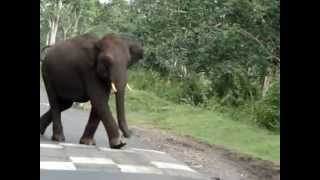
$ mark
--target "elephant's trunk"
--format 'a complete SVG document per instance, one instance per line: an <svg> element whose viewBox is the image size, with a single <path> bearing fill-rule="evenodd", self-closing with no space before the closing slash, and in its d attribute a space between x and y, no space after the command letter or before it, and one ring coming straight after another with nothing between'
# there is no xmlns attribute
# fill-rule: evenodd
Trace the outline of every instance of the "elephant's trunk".
<svg viewBox="0 0 320 180"><path fill-rule="evenodd" d="M116 106L117 116L119 127L123 133L124 137L130 137L130 133L131 134L128 128L128 127L125 114L125 93L127 82L127 72L121 69L116 71L118 72L122 72L122 74L117 76L112 76L111 79L112 79L111 86L112 90L115 94L116 98ZM117 73L112 73L112 75L115 75Z"/></svg>
<svg viewBox="0 0 320 180"><path fill-rule="evenodd" d="M124 86L124 87L119 89L119 88L115 90L116 98L116 105L117 117L119 125L119 126L125 137L129 137L130 135L130 134L127 123L125 113L125 88L127 86Z"/></svg>

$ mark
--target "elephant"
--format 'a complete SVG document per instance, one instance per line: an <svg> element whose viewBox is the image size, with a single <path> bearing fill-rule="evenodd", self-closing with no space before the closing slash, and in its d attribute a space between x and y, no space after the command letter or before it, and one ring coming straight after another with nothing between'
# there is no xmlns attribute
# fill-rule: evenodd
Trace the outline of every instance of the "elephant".
<svg viewBox="0 0 320 180"><path fill-rule="evenodd" d="M110 148L119 149L126 145L121 138L121 131L125 138L130 138L132 131L128 129L125 113L125 93L128 75L127 72L129 67L143 58L143 49L141 44L135 40L114 34L107 34L100 39L90 34L84 34L55 44L48 48L46 55L42 62L41 70L45 87L47 93L50 109L40 117L40 134L43 134L51 122L53 128L52 141L64 142L65 140L62 123L61 122L61 112L66 110L71 107L74 102L82 103L90 101L91 107L89 118L84 131L80 139L80 144L95 145L94 136L101 119L107 134ZM113 117L108 103L110 95L113 91L115 95L118 124Z"/></svg>

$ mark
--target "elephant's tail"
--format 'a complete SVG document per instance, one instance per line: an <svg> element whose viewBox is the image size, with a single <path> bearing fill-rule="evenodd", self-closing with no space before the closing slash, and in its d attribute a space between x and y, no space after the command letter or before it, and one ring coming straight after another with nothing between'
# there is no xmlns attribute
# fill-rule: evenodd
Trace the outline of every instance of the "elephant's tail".
<svg viewBox="0 0 320 180"><path fill-rule="evenodd" d="M42 60L41 55L44 51L45 50L50 47L52 47L52 45L48 45L44 47L43 47L40 52L40 62L43 62L45 58L43 59Z"/></svg>

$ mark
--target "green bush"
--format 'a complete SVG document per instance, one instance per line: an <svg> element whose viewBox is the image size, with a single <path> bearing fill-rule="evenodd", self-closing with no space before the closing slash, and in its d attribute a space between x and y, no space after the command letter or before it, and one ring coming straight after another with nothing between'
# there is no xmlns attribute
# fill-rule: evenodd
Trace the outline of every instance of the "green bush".
<svg viewBox="0 0 320 180"><path fill-rule="evenodd" d="M167 76L167 77L162 76L157 72L150 70L148 70L141 68L135 69L131 69L129 72L129 83L133 88L150 92L159 97L170 101L176 103L189 104L195 106L199 106L210 110L223 112L228 114L235 120L240 120L255 124L273 131L278 131L280 127L280 97L279 80L277 80L273 83L265 96L259 100L249 97L245 99L239 97L247 97L241 93L249 91L255 91L258 87L248 87L252 90L241 90L247 85L240 85L242 81L238 79L231 82L236 84L232 86L227 90L220 90L225 92L222 97L217 94L211 92L217 90L217 86L212 85L211 81L207 80L203 75L196 74L189 77L184 80L181 80Z"/></svg>
<svg viewBox="0 0 320 180"><path fill-rule="evenodd" d="M207 97L209 93L210 89L210 85L208 81L203 76L195 74L183 80L178 79L173 77L163 77L157 72L150 70L145 70L142 68L137 69L129 71L129 83L134 85L134 87L143 90L151 92L160 97L176 103L183 103L193 105L204 105L207 101Z"/></svg>
<svg viewBox="0 0 320 180"><path fill-rule="evenodd" d="M205 103L206 105L208 99L211 86L210 85L210 81L206 79L207 78L203 75L199 74L193 74L182 80L180 80L181 85L181 89L180 102L196 106L205 106Z"/></svg>
<svg viewBox="0 0 320 180"><path fill-rule="evenodd" d="M256 123L270 130L277 131L279 131L280 127L280 84L278 79L270 88L264 98L257 102L255 109L254 119Z"/></svg>
<svg viewBox="0 0 320 180"><path fill-rule="evenodd" d="M138 89L147 91L152 93L158 96L159 97L169 100L176 103L179 103L180 97L182 93L183 89L183 84L165 77L161 77L159 73L154 71L149 70L145 70L142 68L141 68L129 71L129 83L134 85L133 86L133 87Z"/></svg>

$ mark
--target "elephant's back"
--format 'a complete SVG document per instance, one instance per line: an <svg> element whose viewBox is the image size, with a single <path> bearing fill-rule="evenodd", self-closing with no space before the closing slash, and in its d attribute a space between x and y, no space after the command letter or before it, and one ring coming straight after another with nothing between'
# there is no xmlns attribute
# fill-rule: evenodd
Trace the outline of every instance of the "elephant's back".
<svg viewBox="0 0 320 180"><path fill-rule="evenodd" d="M63 64L67 63L71 61L80 60L83 58L84 54L79 47L78 47L73 43L69 41L65 41L57 44L51 48L49 50L47 53L47 58L46 56L47 61L51 62L52 63L59 63L59 64L63 63Z"/></svg>
<svg viewBox="0 0 320 180"><path fill-rule="evenodd" d="M71 39L56 43L52 48L51 47L47 53L47 58L51 61L56 61L54 62L62 61L58 63L66 63L70 62L75 63L79 63L79 61L86 61L91 60L96 57L95 56L94 48L95 44L99 41L99 39L93 36L89 35L83 35Z"/></svg>
<svg viewBox="0 0 320 180"><path fill-rule="evenodd" d="M50 59L47 59L46 64L43 64L43 68L45 72L46 78L46 80L50 82L54 88L56 92L58 97L62 98L67 97L70 99L78 99L84 97L86 92L85 92L82 78L78 71L73 67L73 65L64 61L59 61L57 62Z"/></svg>
<svg viewBox="0 0 320 180"><path fill-rule="evenodd" d="M81 43L78 38L58 43L50 49L47 53L46 62L42 65L45 66L47 75L54 87L58 87L56 89L57 94L60 98L67 99L75 101L85 101L88 99L83 79L83 74L80 72L83 72L83 69L87 69L86 63L93 60L93 54L90 53L88 48L92 48L93 44L93 41L85 41Z"/></svg>

